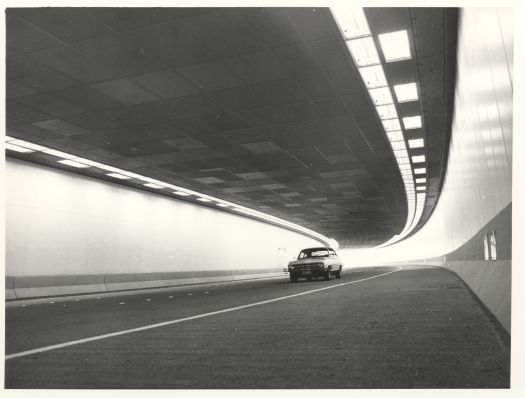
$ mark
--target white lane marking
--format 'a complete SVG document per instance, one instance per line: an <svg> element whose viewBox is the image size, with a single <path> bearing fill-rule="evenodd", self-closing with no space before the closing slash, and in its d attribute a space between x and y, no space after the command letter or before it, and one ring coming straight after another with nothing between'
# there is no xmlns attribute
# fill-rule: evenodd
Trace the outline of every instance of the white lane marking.
<svg viewBox="0 0 525 398"><path fill-rule="evenodd" d="M118 304L123 305L125 304L125 302L121 302Z"/></svg>
<svg viewBox="0 0 525 398"><path fill-rule="evenodd" d="M170 299L174 297L172 296L167 297Z"/></svg>
<svg viewBox="0 0 525 398"><path fill-rule="evenodd" d="M388 275L400 271L403 267L397 267L397 269L389 272L358 280L352 281L299 293L258 302L230 308L197 315L173 320L120 331L91 337L34 349L11 354L5 356L5 360L21 357L58 349L66 347L104 339L117 336L133 333L156 328L183 322L193 320L243 309L262 305L305 295L339 287L364 281Z"/></svg>
<svg viewBox="0 0 525 398"><path fill-rule="evenodd" d="M148 298L144 301L151 301L151 298Z"/></svg>

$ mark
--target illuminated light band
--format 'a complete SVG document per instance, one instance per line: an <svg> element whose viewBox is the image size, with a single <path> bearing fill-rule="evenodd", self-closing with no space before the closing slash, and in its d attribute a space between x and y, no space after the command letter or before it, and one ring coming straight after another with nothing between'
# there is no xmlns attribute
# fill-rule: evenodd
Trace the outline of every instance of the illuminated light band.
<svg viewBox="0 0 525 398"><path fill-rule="evenodd" d="M121 169L64 152L58 151L47 147L11 137L7 136L5 140L7 149L22 153L32 153L36 152L54 156L58 158L57 162L65 165L72 166L74 170L86 169L92 167L107 171L107 176L120 180L131 179L136 179L140 181L140 185L152 188L157 190L166 189L171 190L171 193L178 196L195 197L197 201L213 204L219 207L229 209L252 217L258 219L273 223L315 238L323 242L328 246L335 248L339 245L336 240L327 237L312 230L268 214L264 213L230 202L188 189L145 176Z"/></svg>
<svg viewBox="0 0 525 398"><path fill-rule="evenodd" d="M372 100L391 146L404 183L408 209L406 223L403 230L388 241L376 247L378 248L389 245L402 239L412 231L420 220L424 208L425 194L421 193L416 194L416 188L414 180L414 172L411 165L405 139L388 82L363 9L359 7L335 7L330 9L343 38ZM399 31L378 35L387 62L394 62L411 58L407 31ZM405 102L418 100L416 83L410 83L405 85L394 86L398 102ZM422 128L421 117L416 115L403 118L404 129ZM409 143L410 149L424 146L423 140Z"/></svg>

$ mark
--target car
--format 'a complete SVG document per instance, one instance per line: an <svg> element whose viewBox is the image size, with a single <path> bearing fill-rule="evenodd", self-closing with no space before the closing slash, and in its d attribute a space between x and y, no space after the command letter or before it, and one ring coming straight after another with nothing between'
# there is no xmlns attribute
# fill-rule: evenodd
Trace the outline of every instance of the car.
<svg viewBox="0 0 525 398"><path fill-rule="evenodd" d="M290 281L293 283L297 282L299 278L305 278L309 281L316 277L322 277L326 280L329 280L333 274L338 279L342 278L342 264L333 248L319 247L302 249L296 260L289 262L288 269Z"/></svg>

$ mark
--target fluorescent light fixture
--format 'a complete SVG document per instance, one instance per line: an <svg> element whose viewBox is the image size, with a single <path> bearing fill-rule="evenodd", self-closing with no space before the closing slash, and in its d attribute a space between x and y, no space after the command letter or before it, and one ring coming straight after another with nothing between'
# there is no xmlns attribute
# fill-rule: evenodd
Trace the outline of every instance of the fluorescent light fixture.
<svg viewBox="0 0 525 398"><path fill-rule="evenodd" d="M396 157L397 163L400 165L404 164L408 164L410 163L408 157Z"/></svg>
<svg viewBox="0 0 525 398"><path fill-rule="evenodd" d="M415 174L425 174L426 172L426 168L415 168L414 171Z"/></svg>
<svg viewBox="0 0 525 398"><path fill-rule="evenodd" d="M380 65L371 66L367 67L359 68L359 71L365 84L368 89L380 87L387 86L387 83L382 66Z"/></svg>
<svg viewBox="0 0 525 398"><path fill-rule="evenodd" d="M412 116L410 117L404 117L403 119L403 123L406 130L413 129L421 128L422 126L421 116Z"/></svg>
<svg viewBox="0 0 525 398"><path fill-rule="evenodd" d="M104 170L116 173L119 173L124 174L125 172L125 171L114 167L102 164L101 164L97 166L97 167Z"/></svg>
<svg viewBox="0 0 525 398"><path fill-rule="evenodd" d="M404 140L403 133L399 130L395 130L397 131L390 131L386 133L389 140L392 141L400 141Z"/></svg>
<svg viewBox="0 0 525 398"><path fill-rule="evenodd" d="M12 137L6 135L5 138L5 142L9 142L17 139L16 138Z"/></svg>
<svg viewBox="0 0 525 398"><path fill-rule="evenodd" d="M141 179L145 178L142 175L127 171L123 170L121 173L128 176L132 178Z"/></svg>
<svg viewBox="0 0 525 398"><path fill-rule="evenodd" d="M427 179L426 181L426 178L416 178L415 181L417 183L426 183Z"/></svg>
<svg viewBox="0 0 525 398"><path fill-rule="evenodd" d="M365 37L348 41L346 43L355 62L358 67L368 66L372 65L376 65L380 63L380 60L373 40L371 36Z"/></svg>
<svg viewBox="0 0 525 398"><path fill-rule="evenodd" d="M411 57L410 48L408 39L408 35L406 30L402 30L400 31L392 32L378 35L378 36L385 59L386 62L393 62L412 58Z"/></svg>
<svg viewBox="0 0 525 398"><path fill-rule="evenodd" d="M370 31L366 17L362 8L358 7L332 7L330 10L344 38L347 39L370 35Z"/></svg>
<svg viewBox="0 0 525 398"><path fill-rule="evenodd" d="M63 164L70 166L78 168L88 168L91 166L81 163L68 159L64 160L61 160L57 162Z"/></svg>
<svg viewBox="0 0 525 398"><path fill-rule="evenodd" d="M376 108L379 115L382 120L389 119L397 118L397 113L396 109L394 105L384 105L380 106L377 106Z"/></svg>
<svg viewBox="0 0 525 398"><path fill-rule="evenodd" d="M412 139L408 140L408 144L410 149L420 148L424 147L424 140L421 138L417 139Z"/></svg>
<svg viewBox="0 0 525 398"><path fill-rule="evenodd" d="M393 151L396 158L403 158L408 157L408 153L406 149L398 149Z"/></svg>
<svg viewBox="0 0 525 398"><path fill-rule="evenodd" d="M6 141L5 146L6 149L22 153L30 153L34 152L33 150L16 145L9 143L11 142L7 142Z"/></svg>
<svg viewBox="0 0 525 398"><path fill-rule="evenodd" d="M211 202L211 200L203 197L201 197L197 199L198 201L205 202Z"/></svg>
<svg viewBox="0 0 525 398"><path fill-rule="evenodd" d="M165 188L160 185L153 183L150 182L150 183L143 184L144 186L149 187L155 189L160 189Z"/></svg>
<svg viewBox="0 0 525 398"><path fill-rule="evenodd" d="M412 162L415 163L421 163L425 162L425 155L415 155L417 156L412 156Z"/></svg>
<svg viewBox="0 0 525 398"><path fill-rule="evenodd" d="M216 205L220 207L229 207L229 205L222 203L217 203Z"/></svg>
<svg viewBox="0 0 525 398"><path fill-rule="evenodd" d="M130 179L131 177L116 173L110 173L105 175L115 178L124 180L126 179Z"/></svg>
<svg viewBox="0 0 525 398"><path fill-rule="evenodd" d="M416 189L418 191L424 191L426 190L426 186L417 186Z"/></svg>
<svg viewBox="0 0 525 398"><path fill-rule="evenodd" d="M12 144L25 148L35 151L41 151L46 150L49 148L39 145L35 144L21 140L15 139L17 140L14 140L8 141Z"/></svg>
<svg viewBox="0 0 525 398"><path fill-rule="evenodd" d="M43 152L47 154L65 159L74 159L78 157L76 155L72 155L64 152L52 149L46 148Z"/></svg>
<svg viewBox="0 0 525 398"><path fill-rule="evenodd" d="M191 194L187 192L181 191L176 191L174 192L173 193L180 196L191 196Z"/></svg>
<svg viewBox="0 0 525 398"><path fill-rule="evenodd" d="M103 164L88 159L80 158L74 158L74 161L85 164L90 166L97 167L103 166Z"/></svg>
<svg viewBox="0 0 525 398"><path fill-rule="evenodd" d="M404 165L399 165L399 169L402 170L410 170L411 168L411 166L407 164L402 164Z"/></svg>
<svg viewBox="0 0 525 398"><path fill-rule="evenodd" d="M416 83L409 83L405 84L395 85L393 87L396 95L397 101L400 103L413 101L418 100L418 96Z"/></svg>
<svg viewBox="0 0 525 398"><path fill-rule="evenodd" d="M390 119L381 121L386 132L395 131L399 131L401 128L399 121L396 117L395 119Z"/></svg>
<svg viewBox="0 0 525 398"><path fill-rule="evenodd" d="M405 142L403 141L395 141L390 143L394 151L397 150L399 150L406 149Z"/></svg>
<svg viewBox="0 0 525 398"><path fill-rule="evenodd" d="M369 93L375 105L381 105L392 104L393 100L389 87L381 87L379 88L371 89L370 88Z"/></svg>

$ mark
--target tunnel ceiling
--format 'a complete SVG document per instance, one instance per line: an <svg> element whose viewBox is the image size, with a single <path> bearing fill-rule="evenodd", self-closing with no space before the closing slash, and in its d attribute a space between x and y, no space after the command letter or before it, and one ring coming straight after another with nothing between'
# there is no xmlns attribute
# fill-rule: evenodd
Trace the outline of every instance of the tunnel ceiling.
<svg viewBox="0 0 525 398"><path fill-rule="evenodd" d="M404 228L407 215L406 195L400 173L377 114L330 11L325 8L126 9L120 8L7 9L6 61L7 135L19 138L228 200L293 222L338 240L342 246L367 246L382 243ZM397 105L399 115L422 114L425 128L406 135L426 137L427 175L427 203L421 225L432 210L438 195L445 164L453 84L456 24L449 9L374 8L366 10L373 35L407 28L411 42L413 59L384 65L389 83L418 82L420 101ZM72 170L56 162L9 152L9 155Z"/></svg>

